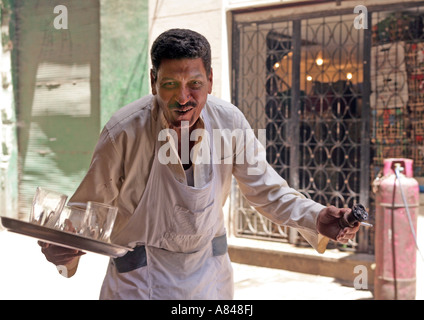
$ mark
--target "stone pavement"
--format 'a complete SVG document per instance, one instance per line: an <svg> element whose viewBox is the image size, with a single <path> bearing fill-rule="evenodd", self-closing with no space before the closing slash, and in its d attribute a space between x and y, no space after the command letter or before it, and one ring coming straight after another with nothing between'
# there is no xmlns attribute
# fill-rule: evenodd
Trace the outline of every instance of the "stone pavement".
<svg viewBox="0 0 424 320"><path fill-rule="evenodd" d="M105 256L89 253L82 257L77 274L72 279L67 279L60 276L53 265L47 262L41 252L36 240L31 238L0 230L0 300L26 300L30 299L51 300L98 300L98 295L108 260ZM311 300L319 299L328 300L348 300L369 299L373 298L371 291L365 290L356 290L352 287L344 285L333 278L299 273L276 269L257 267L234 263L235 300ZM417 299L424 299L423 285L424 281L423 273L424 263L417 254L417 270L419 270L417 282Z"/></svg>
<svg viewBox="0 0 424 320"><path fill-rule="evenodd" d="M331 277L326 277L275 269L238 264L234 264L235 290L235 299L238 300L334 300L369 300L373 299L372 291L367 290L356 290L355 288L346 286Z"/></svg>
<svg viewBox="0 0 424 320"><path fill-rule="evenodd" d="M342 282L332 277L319 276L310 274L293 272L285 270L251 266L244 264L234 264L235 290L235 299L279 300L355 300L374 299L371 289L367 290L356 290L352 283ZM416 300L424 300L424 260L417 251L416 262ZM423 255L424 255L424 210L421 211L418 217L417 230L418 244ZM321 256L324 257L334 255L330 249ZM269 248L276 247L274 243L268 246ZM261 250L265 251L265 247Z"/></svg>

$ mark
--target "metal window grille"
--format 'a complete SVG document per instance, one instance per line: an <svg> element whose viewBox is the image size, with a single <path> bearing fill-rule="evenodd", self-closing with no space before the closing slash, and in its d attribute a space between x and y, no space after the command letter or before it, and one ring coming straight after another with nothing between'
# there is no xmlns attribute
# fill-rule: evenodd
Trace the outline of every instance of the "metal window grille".
<svg viewBox="0 0 424 320"><path fill-rule="evenodd" d="M422 139L424 100L424 46L421 8L416 3L369 8L367 19L369 29L355 28L354 21L356 16L346 12L299 17L295 20L285 17L271 21L253 21L233 20L233 101L244 113L254 129L267 128L267 159L278 173L305 196L325 205L351 207L357 203L363 203L372 210L373 199L370 185L385 157L416 157L415 174L423 174L421 167L422 161L416 154L424 150ZM235 188L233 206L236 236L302 243L302 239L286 227L277 226L258 214ZM373 253L373 230L363 229L359 233L355 242L346 249Z"/></svg>

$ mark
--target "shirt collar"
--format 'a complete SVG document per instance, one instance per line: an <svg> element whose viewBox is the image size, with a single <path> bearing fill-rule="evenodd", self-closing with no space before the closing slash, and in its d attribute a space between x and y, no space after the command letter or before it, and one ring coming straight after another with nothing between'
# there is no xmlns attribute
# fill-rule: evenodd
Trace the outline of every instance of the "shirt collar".
<svg viewBox="0 0 424 320"><path fill-rule="evenodd" d="M198 152L200 148L200 144L203 140L203 136L200 136L195 144L194 149L193 156L195 161L192 163L193 167L194 183L195 187L201 187L205 185L211 178L211 166L208 164L195 164ZM157 122L161 129L169 129L169 125L161 109L157 103L156 98L154 98L153 104L152 115ZM183 183L187 184L186 174L185 173L183 167L179 158L179 163L175 164L169 163L168 166L173 173L176 179ZM205 124L202 111L201 115L195 125L193 129L205 129ZM175 148L175 144L171 143L173 153L178 154L177 150ZM171 138L168 136L166 141L162 141L161 144L169 143Z"/></svg>

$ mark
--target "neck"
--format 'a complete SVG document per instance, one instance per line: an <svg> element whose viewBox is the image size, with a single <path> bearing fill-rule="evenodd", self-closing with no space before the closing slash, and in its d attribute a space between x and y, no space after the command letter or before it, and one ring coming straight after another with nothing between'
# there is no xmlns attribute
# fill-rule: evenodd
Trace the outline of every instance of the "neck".
<svg viewBox="0 0 424 320"><path fill-rule="evenodd" d="M190 135L192 131L194 126L190 127L186 127L180 128L182 127L176 128L174 129L177 134L178 140L178 154L183 164L184 170L188 169L191 165L191 161L190 157L191 151L195 143L195 141L191 141L190 139Z"/></svg>

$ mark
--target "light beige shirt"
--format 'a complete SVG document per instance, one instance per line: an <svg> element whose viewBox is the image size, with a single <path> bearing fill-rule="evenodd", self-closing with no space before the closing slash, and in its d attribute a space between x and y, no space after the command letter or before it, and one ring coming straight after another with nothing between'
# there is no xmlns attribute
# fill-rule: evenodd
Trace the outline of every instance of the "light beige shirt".
<svg viewBox="0 0 424 320"><path fill-rule="evenodd" d="M119 210L113 233L122 229L134 212L144 192L154 157L155 143L158 139L157 132L167 128L167 124L160 109L156 105L154 96L148 95L122 108L115 113L102 131L94 152L91 164L85 177L69 202L70 205L84 205L89 200L115 205ZM220 179L221 190L219 201L224 204L230 193L232 176L237 180L240 189L250 204L261 214L278 224L296 228L316 250L319 238L316 229L316 221L318 214L324 206L304 197L301 193L289 187L286 181L266 162L265 151L253 135L246 134L243 144L232 143L233 139L227 135L222 136L220 143L221 150L219 159L218 174L213 178ZM204 129L204 121L208 121L212 130L226 129L230 133L238 130L244 132L251 130L250 126L241 111L231 104L210 95L197 125L199 129ZM193 166L194 187L201 187L210 180L210 164L201 161ZM168 164L177 180L187 183L185 172L180 161L173 164ZM200 149L205 153L204 144L210 143L215 149L215 144L201 134L192 157L195 161ZM161 147L165 146L170 140L161 141ZM176 153L175 148L169 148L170 152ZM156 201L160 201L160 193Z"/></svg>

